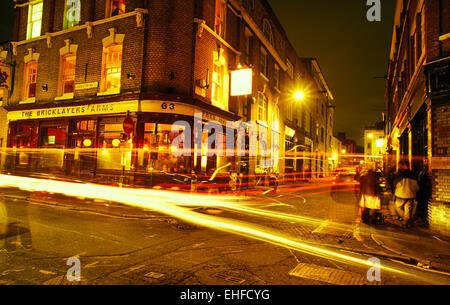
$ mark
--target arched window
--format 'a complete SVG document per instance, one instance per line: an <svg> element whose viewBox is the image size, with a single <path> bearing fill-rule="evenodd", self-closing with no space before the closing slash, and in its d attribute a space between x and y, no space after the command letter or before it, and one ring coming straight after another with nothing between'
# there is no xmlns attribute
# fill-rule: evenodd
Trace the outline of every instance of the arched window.
<svg viewBox="0 0 450 305"><path fill-rule="evenodd" d="M268 20L266 19L263 20L262 30L264 35L268 40L271 44L272 45L274 44L274 40L273 35L272 28Z"/></svg>

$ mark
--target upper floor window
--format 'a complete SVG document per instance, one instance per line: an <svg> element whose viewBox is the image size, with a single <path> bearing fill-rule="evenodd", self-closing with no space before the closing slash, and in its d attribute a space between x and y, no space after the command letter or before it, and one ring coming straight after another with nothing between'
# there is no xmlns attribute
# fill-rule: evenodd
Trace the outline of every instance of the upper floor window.
<svg viewBox="0 0 450 305"><path fill-rule="evenodd" d="M36 97L36 93L37 73L38 65L37 61L30 61L32 62L28 62L25 66L25 73L24 92L24 99L26 100L33 99Z"/></svg>
<svg viewBox="0 0 450 305"><path fill-rule="evenodd" d="M60 91L61 95L73 94L74 90L75 77L75 73L76 55L74 54L68 54L61 57L61 62L60 85Z"/></svg>
<svg viewBox="0 0 450 305"><path fill-rule="evenodd" d="M217 34L222 37L224 37L225 31L225 23L226 5L223 0L216 0L215 13L215 24L214 29Z"/></svg>
<svg viewBox="0 0 450 305"><path fill-rule="evenodd" d="M247 65L249 65L251 62L251 54L252 46L251 48L252 42L252 36L249 30L247 28L245 31L245 35L244 54L244 60Z"/></svg>
<svg viewBox="0 0 450 305"><path fill-rule="evenodd" d="M116 16L122 14L124 14L126 10L126 1L124 0L108 0L107 3L107 17Z"/></svg>
<svg viewBox="0 0 450 305"><path fill-rule="evenodd" d="M262 48L261 47L260 64L260 72L265 76L269 75L268 74L268 55L266 51Z"/></svg>
<svg viewBox="0 0 450 305"><path fill-rule="evenodd" d="M64 17L63 28L66 29L78 25L80 21L80 17L81 5L80 0L66 0L65 3Z"/></svg>
<svg viewBox="0 0 450 305"><path fill-rule="evenodd" d="M222 66L218 60L214 64L212 78L212 102L218 106L221 106L223 103L223 98L224 76L224 69L223 64Z"/></svg>
<svg viewBox="0 0 450 305"><path fill-rule="evenodd" d="M287 69L287 73L292 80L294 76L294 69L293 65L289 59L286 60Z"/></svg>
<svg viewBox="0 0 450 305"><path fill-rule="evenodd" d="M267 121L268 105L268 100L266 96L261 92L259 92L258 99L258 120L266 122Z"/></svg>
<svg viewBox="0 0 450 305"><path fill-rule="evenodd" d="M264 36L267 38L271 45L275 44L274 43L274 40L273 35L272 28L268 20L264 18L262 28Z"/></svg>
<svg viewBox="0 0 450 305"><path fill-rule="evenodd" d="M32 3L29 4L27 33L27 39L38 37L41 35L42 20L43 8L43 1L40 1Z"/></svg>
<svg viewBox="0 0 450 305"><path fill-rule="evenodd" d="M275 88L280 89L280 69L278 65L275 65L274 70L274 84Z"/></svg>
<svg viewBox="0 0 450 305"><path fill-rule="evenodd" d="M103 92L112 91L120 91L121 79L122 53L122 44L114 44L104 48L103 53L103 63L102 80L102 84L101 88Z"/></svg>

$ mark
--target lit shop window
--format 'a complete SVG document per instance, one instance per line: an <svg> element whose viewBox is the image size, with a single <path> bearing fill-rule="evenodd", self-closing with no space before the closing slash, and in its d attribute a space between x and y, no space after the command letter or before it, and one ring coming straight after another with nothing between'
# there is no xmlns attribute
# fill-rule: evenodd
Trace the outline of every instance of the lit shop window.
<svg viewBox="0 0 450 305"><path fill-rule="evenodd" d="M36 83L37 75L38 63L34 61L30 62L25 65L25 77L24 96L25 100L34 99L36 95Z"/></svg>
<svg viewBox="0 0 450 305"><path fill-rule="evenodd" d="M223 96L224 74L224 67L219 63L215 63L214 65L212 79L212 99L213 103L219 106L223 104Z"/></svg>
<svg viewBox="0 0 450 305"><path fill-rule="evenodd" d="M122 44L116 44L108 47L104 48L103 59L103 73L102 86L103 92L108 91L113 91L119 93L120 89L121 75L122 53Z"/></svg>
<svg viewBox="0 0 450 305"><path fill-rule="evenodd" d="M40 2L36 2L29 5L28 21L27 34L27 39L38 37L41 35L42 18L43 8L43 1L38 1Z"/></svg>
<svg viewBox="0 0 450 305"><path fill-rule="evenodd" d="M61 72L60 81L61 95L73 94L74 91L75 73L76 56L74 54L70 54L61 57Z"/></svg>
<svg viewBox="0 0 450 305"><path fill-rule="evenodd" d="M226 7L226 6L223 0L216 0L215 15L215 24L214 29L217 34L222 37L224 36L225 17Z"/></svg>
<svg viewBox="0 0 450 305"><path fill-rule="evenodd" d="M124 117L116 117L112 118L106 118L101 120L99 124L98 143L99 149L97 155L97 169L114 169L116 170L125 168L127 170L131 169L131 165L133 144L132 142L133 134L126 136L123 131L123 125Z"/></svg>
<svg viewBox="0 0 450 305"><path fill-rule="evenodd" d="M107 17L116 16L122 14L124 14L126 9L126 1L124 0L109 0L107 11L109 15L107 15Z"/></svg>
<svg viewBox="0 0 450 305"><path fill-rule="evenodd" d="M261 121L266 122L267 120L268 101L266 96L262 93L260 92L258 96L258 120Z"/></svg>
<svg viewBox="0 0 450 305"><path fill-rule="evenodd" d="M70 28L79 24L80 20L81 5L80 0L66 0L65 3L64 17L63 28L66 29Z"/></svg>
<svg viewBox="0 0 450 305"><path fill-rule="evenodd" d="M187 173L187 169L189 165L186 158L184 156L174 157L173 150L172 144L175 139L181 136L185 129L184 126L179 125L179 132L172 132L172 128L176 125L168 124L145 123L144 132L143 159L143 165L146 170L153 171L160 171L166 173ZM180 147L184 147L182 143L180 143Z"/></svg>
<svg viewBox="0 0 450 305"><path fill-rule="evenodd" d="M271 45L275 44L274 43L273 35L272 30L272 29L268 20L266 18L263 22L263 33L266 38L267 38Z"/></svg>

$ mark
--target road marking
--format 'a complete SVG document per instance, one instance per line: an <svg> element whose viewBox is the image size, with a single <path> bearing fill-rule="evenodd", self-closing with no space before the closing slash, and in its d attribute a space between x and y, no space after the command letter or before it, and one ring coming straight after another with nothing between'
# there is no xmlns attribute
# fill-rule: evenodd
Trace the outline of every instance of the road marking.
<svg viewBox="0 0 450 305"><path fill-rule="evenodd" d="M360 242L364 241L363 240L361 236L360 235L360 229L359 225L355 225L355 227L353 231L353 235L355 238L356 239Z"/></svg>
<svg viewBox="0 0 450 305"><path fill-rule="evenodd" d="M329 220L324 220L326 221L323 221L319 227L317 227L313 232L312 230L312 234L320 233L328 224L329 222Z"/></svg>

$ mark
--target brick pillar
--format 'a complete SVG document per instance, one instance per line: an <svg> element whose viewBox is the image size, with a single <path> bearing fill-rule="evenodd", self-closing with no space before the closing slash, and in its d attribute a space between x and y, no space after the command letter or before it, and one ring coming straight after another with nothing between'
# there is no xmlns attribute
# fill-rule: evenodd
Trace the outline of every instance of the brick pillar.
<svg viewBox="0 0 450 305"><path fill-rule="evenodd" d="M433 160L432 165L432 201L429 206L429 217L430 229L445 235L450 236L450 167L448 163L450 155L450 105L440 105L432 106L432 120L431 124Z"/></svg>

